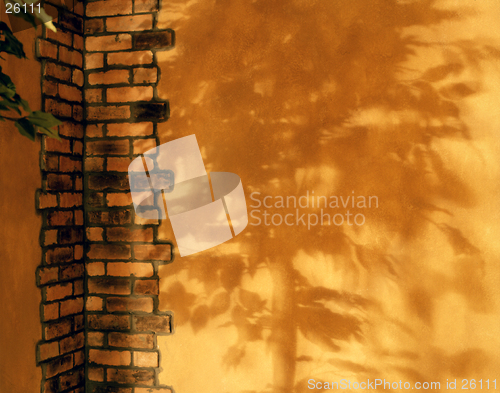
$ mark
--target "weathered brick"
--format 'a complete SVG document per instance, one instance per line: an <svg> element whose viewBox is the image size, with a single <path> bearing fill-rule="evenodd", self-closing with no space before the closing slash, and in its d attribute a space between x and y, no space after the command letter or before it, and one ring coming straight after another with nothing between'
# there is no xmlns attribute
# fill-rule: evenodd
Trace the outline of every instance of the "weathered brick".
<svg viewBox="0 0 500 393"><path fill-rule="evenodd" d="M74 246L74 256L75 260L81 260L83 257L83 245L78 245L78 244ZM77 217L78 217L80 212L79 211L75 211L75 224L78 225L83 225L83 222L78 222ZM82 212L81 212L82 214L84 213Z"/></svg>
<svg viewBox="0 0 500 393"><path fill-rule="evenodd" d="M59 126L59 134L63 136L78 138L83 138L84 134L84 128L82 124L71 122L65 121L67 122L63 122L63 124Z"/></svg>
<svg viewBox="0 0 500 393"><path fill-rule="evenodd" d="M47 340L51 340L58 337L64 336L70 333L71 331L71 321L67 319L66 320L54 322L45 327L45 339Z"/></svg>
<svg viewBox="0 0 500 393"><path fill-rule="evenodd" d="M56 359L48 363L46 367L46 377L49 378L64 372L67 371L73 367L73 355L68 355L63 357Z"/></svg>
<svg viewBox="0 0 500 393"><path fill-rule="evenodd" d="M130 329L130 325L129 316L125 315L88 315L88 324L90 329L99 330L113 330L111 331L120 330L125 330Z"/></svg>
<svg viewBox="0 0 500 393"><path fill-rule="evenodd" d="M87 263L86 266L87 274L90 276L95 276L104 275L105 273L105 267L104 263L100 262L93 262L91 263ZM103 230L100 228L90 228L93 229L99 229Z"/></svg>
<svg viewBox="0 0 500 393"><path fill-rule="evenodd" d="M73 295L73 287L71 283L66 283L64 284L57 284L48 286L44 288L45 296L46 300L49 301L59 300Z"/></svg>
<svg viewBox="0 0 500 393"><path fill-rule="evenodd" d="M59 304L57 303L53 303L51 304L47 304L43 306L43 321L47 321L57 319L59 318Z"/></svg>
<svg viewBox="0 0 500 393"><path fill-rule="evenodd" d="M61 207L70 207L81 206L82 204L82 194L80 193L61 193L60 196L60 203ZM81 162L77 162L80 164L79 167L81 171Z"/></svg>
<svg viewBox="0 0 500 393"><path fill-rule="evenodd" d="M86 127L86 135L91 138L98 137L103 137L102 124L88 124Z"/></svg>
<svg viewBox="0 0 500 393"><path fill-rule="evenodd" d="M103 310L103 299L99 297L93 296L88 296L86 300L86 311L99 311Z"/></svg>
<svg viewBox="0 0 500 393"><path fill-rule="evenodd" d="M168 388L141 388L137 387L134 391L136 393L172 393L172 390Z"/></svg>
<svg viewBox="0 0 500 393"><path fill-rule="evenodd" d="M90 192L87 198L87 202L90 207L96 208L103 207L105 206L104 201L103 193L101 192Z"/></svg>
<svg viewBox="0 0 500 393"><path fill-rule="evenodd" d="M43 93L49 96L56 96L58 93L58 84L55 82L48 80L44 79L42 82L43 86Z"/></svg>
<svg viewBox="0 0 500 393"><path fill-rule="evenodd" d="M86 102L91 103L98 103L103 101L103 89L86 89L85 94L85 98Z"/></svg>
<svg viewBox="0 0 500 393"><path fill-rule="evenodd" d="M46 31L47 39L52 40L67 46L71 46L72 44L72 33L59 29L58 28L56 33L48 29Z"/></svg>
<svg viewBox="0 0 500 393"><path fill-rule="evenodd" d="M137 139L133 141L133 150L134 154L140 154L145 152L156 147L157 143L155 138L145 138L141 139Z"/></svg>
<svg viewBox="0 0 500 393"><path fill-rule="evenodd" d="M112 347L133 348L150 349L154 348L153 334L133 334L114 332L108 333L108 345Z"/></svg>
<svg viewBox="0 0 500 393"><path fill-rule="evenodd" d="M73 221L73 212L71 211L55 211L53 212L49 212L47 215L47 220L49 225L52 226L58 226L71 225Z"/></svg>
<svg viewBox="0 0 500 393"><path fill-rule="evenodd" d="M88 279L88 289L89 293L98 294L106 294L123 295L127 295L131 293L130 288L130 279L106 278L96 278L92 277Z"/></svg>
<svg viewBox="0 0 500 393"><path fill-rule="evenodd" d="M55 78L61 80L69 82L71 81L71 69L67 67L63 66L50 62L46 62L44 72L44 76L50 76Z"/></svg>
<svg viewBox="0 0 500 393"><path fill-rule="evenodd" d="M153 55L152 51L134 51L128 52L107 53L107 61L108 65L128 65L126 66L135 65L143 65L152 64L153 60Z"/></svg>
<svg viewBox="0 0 500 393"><path fill-rule="evenodd" d="M133 118L136 120L168 120L170 111L168 103L138 103L133 106Z"/></svg>
<svg viewBox="0 0 500 393"><path fill-rule="evenodd" d="M152 48L163 49L174 45L174 32L171 30L166 30L164 31L139 33L133 37L133 45L134 49L154 49Z"/></svg>
<svg viewBox="0 0 500 393"><path fill-rule="evenodd" d="M83 144L81 141L75 140L73 142L73 147L72 151L74 155L80 155L81 157L83 150ZM76 189L80 189L82 188L78 188Z"/></svg>
<svg viewBox="0 0 500 393"><path fill-rule="evenodd" d="M56 190L60 191L64 190L68 190L72 189L73 185L73 181L69 175L47 174L47 189L52 190Z"/></svg>
<svg viewBox="0 0 500 393"><path fill-rule="evenodd" d="M150 370L132 369L107 369L107 380L109 381L126 384L154 385L154 371Z"/></svg>
<svg viewBox="0 0 500 393"><path fill-rule="evenodd" d="M83 107L82 105L74 104L73 107L72 117L75 121L79 121L79 122L83 121ZM81 149L79 153L81 156L82 152Z"/></svg>
<svg viewBox="0 0 500 393"><path fill-rule="evenodd" d="M74 50L71 50L63 46L61 46L59 52L59 61L63 63L65 63L81 68L83 67L83 58L82 54L78 51Z"/></svg>
<svg viewBox="0 0 500 393"><path fill-rule="evenodd" d="M45 111L52 114L57 117L71 117L72 112L72 108L71 105L63 102L52 100L54 99L45 99Z"/></svg>
<svg viewBox="0 0 500 393"><path fill-rule="evenodd" d="M159 291L158 280L139 280L135 281L134 286L133 293L137 295L158 295Z"/></svg>
<svg viewBox="0 0 500 393"><path fill-rule="evenodd" d="M94 85L98 85L103 84L108 85L125 83L129 83L130 74L129 70L110 70L106 71L96 72L89 74L88 78L89 84Z"/></svg>
<svg viewBox="0 0 500 393"><path fill-rule="evenodd" d="M130 87L108 88L107 91L107 102L125 102L148 101L153 98L153 87L149 86L137 86L135 87ZM135 73L134 76L135 79Z"/></svg>
<svg viewBox="0 0 500 393"><path fill-rule="evenodd" d="M53 194L43 193L39 193L38 198L38 209L43 209L57 207L58 204L57 199L57 195Z"/></svg>
<svg viewBox="0 0 500 393"><path fill-rule="evenodd" d="M68 244L72 243L83 242L83 232L82 228L68 227L66 228L61 228L59 232L60 232L60 244Z"/></svg>
<svg viewBox="0 0 500 393"><path fill-rule="evenodd" d="M84 381L84 370L82 367L81 369L69 372L70 373L65 374L62 376L60 378L61 389L65 390L76 386Z"/></svg>
<svg viewBox="0 0 500 393"><path fill-rule="evenodd" d="M122 119L126 119L130 118L130 106L109 106L107 107L98 106L94 107L87 107L87 120L91 121L94 120L105 120Z"/></svg>
<svg viewBox="0 0 500 393"><path fill-rule="evenodd" d="M109 140L89 141L87 144L87 155L127 155L130 150L130 145L128 140L122 139L120 140Z"/></svg>
<svg viewBox="0 0 500 393"><path fill-rule="evenodd" d="M118 241L133 242L137 241L144 242L153 242L153 228L141 228L137 229L120 227L111 227L106 229L106 233L108 241Z"/></svg>
<svg viewBox="0 0 500 393"><path fill-rule="evenodd" d="M137 15L121 16L109 18L106 19L106 29L108 32L139 31L150 30L153 26L153 14L147 14L145 15Z"/></svg>
<svg viewBox="0 0 500 393"><path fill-rule="evenodd" d="M117 262L113 263L107 263L107 274L111 276L119 276L126 277L130 276L143 277L151 277L154 273L153 267L151 263L134 263Z"/></svg>
<svg viewBox="0 0 500 393"><path fill-rule="evenodd" d="M66 29L71 30L78 33L83 33L83 20L82 18L72 14L64 11L59 13L59 24L66 28Z"/></svg>
<svg viewBox="0 0 500 393"><path fill-rule="evenodd" d="M45 257L47 264L56 264L65 263L73 261L73 247L58 247L47 251Z"/></svg>
<svg viewBox="0 0 500 393"><path fill-rule="evenodd" d="M94 363L108 365L123 366L130 365L131 361L131 352L127 351L105 350L93 349L89 349L89 362Z"/></svg>
<svg viewBox="0 0 500 393"><path fill-rule="evenodd" d="M48 41L38 38L36 42L37 42L36 49L36 56L39 58L50 58L56 60L57 60L58 49L57 45L55 45L52 43Z"/></svg>
<svg viewBox="0 0 500 393"><path fill-rule="evenodd" d="M44 138L45 151L50 151L64 153L70 153L71 151L71 147L70 140L66 139L57 140L57 139L45 137Z"/></svg>
<svg viewBox="0 0 500 393"><path fill-rule="evenodd" d="M126 172L128 171L128 167L131 163L131 159L129 158L115 157L110 157L106 159L107 165L107 170L110 171Z"/></svg>
<svg viewBox="0 0 500 393"><path fill-rule="evenodd" d="M81 172L82 168L82 164L81 160L68 157L64 156L60 156L60 171L63 172Z"/></svg>
<svg viewBox="0 0 500 393"><path fill-rule="evenodd" d="M44 243L43 241L44 246L52 245L57 243L57 235L58 231L56 230L45 230L44 233Z"/></svg>
<svg viewBox="0 0 500 393"><path fill-rule="evenodd" d="M146 316L135 316L133 317L136 330L141 331L152 331L162 333L170 333L170 316L166 315L150 315Z"/></svg>
<svg viewBox="0 0 500 393"><path fill-rule="evenodd" d="M56 155L48 154L47 153L42 155L41 164L41 169L45 171L54 172L59 170L58 166L59 162L58 157L60 156Z"/></svg>
<svg viewBox="0 0 500 393"><path fill-rule="evenodd" d="M103 239L103 228L96 228L90 227L92 228L87 228L86 232L87 234L87 239L90 241L102 241Z"/></svg>
<svg viewBox="0 0 500 393"><path fill-rule="evenodd" d="M44 393L58 393L60 392L59 385L59 379L57 378L53 378L45 381L44 386Z"/></svg>
<svg viewBox="0 0 500 393"><path fill-rule="evenodd" d="M111 207L122 206L127 206L132 204L132 201L130 193L108 193L106 197L107 205Z"/></svg>
<svg viewBox="0 0 500 393"><path fill-rule="evenodd" d="M96 157L87 157L85 160L85 167L86 171L93 172L99 172L104 170L104 158Z"/></svg>
<svg viewBox="0 0 500 393"><path fill-rule="evenodd" d="M45 284L57 281L59 276L59 268L55 267L45 267L43 268L39 268L37 273L38 281L38 285L45 285Z"/></svg>
<svg viewBox="0 0 500 393"><path fill-rule="evenodd" d="M133 246L134 248L134 255L135 259L140 260L153 260L170 261L171 257L171 246L168 244L157 244L155 245L151 244L145 245L137 244Z"/></svg>
<svg viewBox="0 0 500 393"><path fill-rule="evenodd" d="M137 68L133 70L133 83L136 84L142 84L146 83L150 84L152 83L156 83L158 78L158 73L157 68L153 67L154 68Z"/></svg>
<svg viewBox="0 0 500 393"><path fill-rule="evenodd" d="M157 0L135 0L134 5L134 13L149 12L154 12L159 10L159 1Z"/></svg>
<svg viewBox="0 0 500 393"><path fill-rule="evenodd" d="M87 375L89 380L93 381L102 382L104 379L104 369L102 368L89 367Z"/></svg>
<svg viewBox="0 0 500 393"><path fill-rule="evenodd" d="M153 298L141 298L119 297L108 297L106 302L107 312L129 312L138 311L149 312L153 312Z"/></svg>
<svg viewBox="0 0 500 393"><path fill-rule="evenodd" d="M84 75L82 71L78 69L73 69L72 72L72 78L71 80L72 82L80 87L82 87L84 83Z"/></svg>
<svg viewBox="0 0 500 393"><path fill-rule="evenodd" d="M90 35L104 31L104 23L102 18L95 18L91 19L86 19L85 22L85 33ZM87 8L88 10L88 5Z"/></svg>
<svg viewBox="0 0 500 393"><path fill-rule="evenodd" d="M134 366L141 367L152 367L154 368L159 367L159 363L158 352L147 352L139 351L141 352L134 351L133 356L133 362Z"/></svg>
<svg viewBox="0 0 500 393"><path fill-rule="evenodd" d="M80 313L83 311L83 299L84 298L80 297L79 298L66 300L66 301L60 303L60 313L61 317L73 314Z"/></svg>
<svg viewBox="0 0 500 393"><path fill-rule="evenodd" d="M73 317L74 325L74 330L76 331L81 330L85 327L84 324L84 315L82 314L78 314ZM82 282L83 284L83 281Z"/></svg>
<svg viewBox="0 0 500 393"><path fill-rule="evenodd" d="M85 11L87 17L106 16L123 15L132 14L132 0L108 0L104 1L99 1L87 3Z"/></svg>
<svg viewBox="0 0 500 393"><path fill-rule="evenodd" d="M82 100L82 93L77 87L65 85L66 84L60 84L59 87L59 93L60 97L66 100L76 102L81 102Z"/></svg>
<svg viewBox="0 0 500 393"><path fill-rule="evenodd" d="M73 48L80 51L83 51L84 45L84 37L78 34L74 34L73 37Z"/></svg>
<svg viewBox="0 0 500 393"><path fill-rule="evenodd" d="M64 280L70 279L79 278L83 277L84 269L84 267L82 263L76 263L71 265L63 266L61 268L61 278Z"/></svg>
<svg viewBox="0 0 500 393"><path fill-rule="evenodd" d="M104 343L104 333L100 332L87 332L87 337L88 345L91 346L102 346Z"/></svg>
<svg viewBox="0 0 500 393"><path fill-rule="evenodd" d="M80 226L84 224L83 210L77 210L74 212L75 218L75 225ZM81 187L76 187L79 189L81 189ZM78 180L77 178L76 181Z"/></svg>
<svg viewBox="0 0 500 393"><path fill-rule="evenodd" d="M85 333L81 332L73 335L62 340L61 339L60 345L61 353L66 353L71 352L84 346L84 334Z"/></svg>
<svg viewBox="0 0 500 393"><path fill-rule="evenodd" d="M90 70L88 69L93 69L102 68L104 65L104 55L101 53L90 53L85 56L85 69Z"/></svg>
<svg viewBox="0 0 500 393"><path fill-rule="evenodd" d="M48 343L42 344L38 346L39 352L39 357L41 361L42 361L46 360L50 358L57 357L59 354L59 346L57 342L51 342L53 343Z"/></svg>
<svg viewBox="0 0 500 393"><path fill-rule="evenodd" d="M107 129L107 136L148 136L153 134L153 123L149 122L141 122L139 123L122 123L108 124Z"/></svg>
<svg viewBox="0 0 500 393"><path fill-rule="evenodd" d="M103 51L110 51L132 49L132 38L130 34L116 34L118 35L94 36L87 36L85 44L86 50L90 52Z"/></svg>

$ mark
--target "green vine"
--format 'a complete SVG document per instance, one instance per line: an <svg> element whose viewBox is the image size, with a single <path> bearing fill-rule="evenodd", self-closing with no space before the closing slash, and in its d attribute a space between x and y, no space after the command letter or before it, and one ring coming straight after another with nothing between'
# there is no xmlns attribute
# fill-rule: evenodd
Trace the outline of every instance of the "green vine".
<svg viewBox="0 0 500 393"><path fill-rule="evenodd" d="M63 123L51 114L43 111L32 111L27 101L23 99L16 91L16 87L9 76L2 72L2 68L0 65L0 121L12 121L20 133L34 142L37 132L39 132L53 138L60 139L57 129L53 128ZM22 43L18 40L6 23L0 21L0 59L5 60L1 55L3 53L14 56L20 59L27 59ZM14 16L21 18L30 23L35 29L37 28L35 16L43 22L46 27L54 31L57 31L51 21L51 17L41 8L35 11L34 15L24 11L26 7L23 8L24 4L33 4L38 0L3 0L7 4L20 4L20 12L13 13Z"/></svg>

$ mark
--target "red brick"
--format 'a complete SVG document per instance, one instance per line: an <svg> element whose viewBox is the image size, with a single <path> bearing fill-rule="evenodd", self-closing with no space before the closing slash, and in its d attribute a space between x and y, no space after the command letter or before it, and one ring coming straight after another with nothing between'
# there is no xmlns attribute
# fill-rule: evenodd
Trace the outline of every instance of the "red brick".
<svg viewBox="0 0 500 393"><path fill-rule="evenodd" d="M57 79L69 82L71 81L71 70L69 67L61 66L57 64L50 62L46 62L45 67L44 76L51 76Z"/></svg>
<svg viewBox="0 0 500 393"><path fill-rule="evenodd" d="M148 30L152 29L153 25L153 14L147 14L145 15L135 15L114 17L106 19L106 29L108 32L137 31Z"/></svg>
<svg viewBox="0 0 500 393"><path fill-rule="evenodd" d="M126 279L110 278L94 278L92 277L88 279L88 289L89 293L98 294L127 295L131 293L130 288L130 280Z"/></svg>
<svg viewBox="0 0 500 393"><path fill-rule="evenodd" d="M48 41L38 38L37 40L36 55L37 57L42 58L50 58L56 60L57 60L58 49L57 45L55 45L52 43Z"/></svg>
<svg viewBox="0 0 500 393"><path fill-rule="evenodd" d="M158 0L135 0L134 7L134 13L147 12L154 12L159 10L159 7Z"/></svg>
<svg viewBox="0 0 500 393"><path fill-rule="evenodd" d="M153 228L136 229L120 227L111 227L106 229L106 233L108 241L121 241L130 242L134 241L147 242L153 242Z"/></svg>
<svg viewBox="0 0 500 393"><path fill-rule="evenodd" d="M110 140L90 141L87 143L86 150L87 155L125 155L129 153L130 149L129 140Z"/></svg>
<svg viewBox="0 0 500 393"><path fill-rule="evenodd" d="M92 2L87 4L85 12L87 17L105 16L110 15L110 16L119 15L126 15L132 13L132 0L107 0L105 1L100 1Z"/></svg>
<svg viewBox="0 0 500 393"><path fill-rule="evenodd" d="M45 288L44 288L46 296L46 300L48 301L52 301L62 299L73 295L73 287L71 283L67 283L65 284L58 284L49 286Z"/></svg>
<svg viewBox="0 0 500 393"><path fill-rule="evenodd" d="M80 87L82 87L84 83L84 75L82 71L78 69L73 69L72 74L72 78L71 80L72 82Z"/></svg>
<svg viewBox="0 0 500 393"><path fill-rule="evenodd" d="M57 281L59 276L59 269L56 267L46 267L44 268L40 268L38 271L38 283L39 285L43 285L52 282Z"/></svg>
<svg viewBox="0 0 500 393"><path fill-rule="evenodd" d="M87 51L91 52L102 51L111 51L131 49L132 47L132 38L130 34L116 34L118 35L94 36L96 37L90 36L86 38L85 46Z"/></svg>
<svg viewBox="0 0 500 393"><path fill-rule="evenodd" d="M71 336L62 340L61 341L60 345L61 353L64 353L71 352L84 346L84 334L85 333L81 332L79 333Z"/></svg>
<svg viewBox="0 0 500 393"><path fill-rule="evenodd" d="M64 30L58 29L57 28L57 32L54 32L48 29L47 28L46 33L48 39L56 41L65 45L70 46L72 45L72 33L63 31Z"/></svg>
<svg viewBox="0 0 500 393"><path fill-rule="evenodd" d="M74 281L74 295L76 296L83 295L84 291L83 289L84 285L83 284L83 280L78 280Z"/></svg>
<svg viewBox="0 0 500 393"><path fill-rule="evenodd" d="M129 106L115 106L103 107L97 106L99 107L87 107L87 120L105 120L122 119L126 119L130 118L131 114Z"/></svg>
<svg viewBox="0 0 500 393"><path fill-rule="evenodd" d="M134 324L137 331L153 331L159 333L170 333L170 316L166 315L151 315L149 316L134 316Z"/></svg>
<svg viewBox="0 0 500 393"><path fill-rule="evenodd" d="M90 276L95 276L104 275L105 273L105 267L104 263L100 262L93 262L91 263L87 263L86 266L87 274ZM101 229L102 232L102 228L89 228L86 230L91 229Z"/></svg>
<svg viewBox="0 0 500 393"><path fill-rule="evenodd" d="M85 69L93 69L102 68L104 65L104 55L101 53L90 53L92 54L87 54L85 58Z"/></svg>
<svg viewBox="0 0 500 393"><path fill-rule="evenodd" d="M90 346L102 346L104 343L104 333L98 332L87 332L87 338L89 347Z"/></svg>
<svg viewBox="0 0 500 393"><path fill-rule="evenodd" d="M128 65L126 66L135 65L143 65L152 64L153 60L153 55L152 51L134 51L130 52L107 53L107 61L108 65Z"/></svg>
<svg viewBox="0 0 500 393"><path fill-rule="evenodd" d="M84 298L80 297L79 298L67 300L68 301L61 302L60 307L60 316L63 317L69 315L83 312L83 299Z"/></svg>
<svg viewBox="0 0 500 393"><path fill-rule="evenodd" d="M52 81L44 79L42 83L43 83L43 93L49 96L56 96L58 93L58 84Z"/></svg>
<svg viewBox="0 0 500 393"><path fill-rule="evenodd" d="M45 340L49 340L69 334L71 331L71 321L66 319L66 320L55 322L48 325L45 329Z"/></svg>
<svg viewBox="0 0 500 393"><path fill-rule="evenodd" d="M107 136L148 136L153 134L153 123L149 122L143 122L139 123L126 123L112 124L108 124L107 129Z"/></svg>
<svg viewBox="0 0 500 393"><path fill-rule="evenodd" d="M129 224L131 220L130 211L127 210L123 211L97 211L88 213L89 221L90 224L111 225L122 225Z"/></svg>
<svg viewBox="0 0 500 393"><path fill-rule="evenodd" d="M89 367L88 369L88 373L87 375L89 380L93 381L100 382L104 381L104 370L103 368L99 368Z"/></svg>
<svg viewBox="0 0 500 393"><path fill-rule="evenodd" d="M150 83L154 83L157 81L157 77L158 73L156 68L137 68L133 70L133 83L136 84Z"/></svg>
<svg viewBox="0 0 500 393"><path fill-rule="evenodd" d="M74 120L79 122L83 121L83 106L81 105L75 105L77 104L73 105L73 109L72 116ZM80 156L82 154L81 150L80 152Z"/></svg>
<svg viewBox="0 0 500 393"><path fill-rule="evenodd" d="M86 89L85 94L85 98L86 102L91 103L97 103L102 102L102 99L103 89Z"/></svg>
<svg viewBox="0 0 500 393"><path fill-rule="evenodd" d="M65 63L82 68L83 66L83 58L81 53L75 50L71 50L63 46L61 46L59 52L59 61Z"/></svg>
<svg viewBox="0 0 500 393"><path fill-rule="evenodd" d="M134 263L117 262L113 263L107 263L107 274L110 276L117 276L126 277L130 276L141 277L150 277L154 274L154 270L152 264L148 263Z"/></svg>
<svg viewBox="0 0 500 393"><path fill-rule="evenodd" d="M82 382L83 382L84 378L84 370L82 367L81 369L73 371L70 372L60 377L60 381L61 389L65 390L76 386Z"/></svg>
<svg viewBox="0 0 500 393"><path fill-rule="evenodd" d="M171 389L167 388L140 388L136 387L134 391L136 393L173 393Z"/></svg>
<svg viewBox="0 0 500 393"><path fill-rule="evenodd" d="M57 319L59 318L59 304L57 303L51 303L53 304L48 304L43 306L43 321L47 321Z"/></svg>
<svg viewBox="0 0 500 393"><path fill-rule="evenodd" d="M81 172L82 170L82 164L81 160L75 159L73 159L69 157L61 156L60 159L60 171L63 172L74 172L76 171Z"/></svg>
<svg viewBox="0 0 500 393"><path fill-rule="evenodd" d="M60 203L61 207L69 207L82 206L82 194L80 193L61 193L60 196ZM81 162L79 162L80 166L80 171L81 169Z"/></svg>
<svg viewBox="0 0 500 393"><path fill-rule="evenodd" d="M107 369L107 380L113 382L124 384L131 384L150 385L154 385L154 371L150 370L132 369Z"/></svg>
<svg viewBox="0 0 500 393"><path fill-rule="evenodd" d="M72 178L68 175L64 175L48 174L47 177L47 189L52 190L57 190L59 191L64 190L68 190L72 189L73 183Z"/></svg>
<svg viewBox="0 0 500 393"><path fill-rule="evenodd" d="M125 102L148 101L153 98L153 87L149 86L141 86L139 87L130 87L108 88L107 91L107 102Z"/></svg>
<svg viewBox="0 0 500 393"><path fill-rule="evenodd" d="M53 207L57 207L57 196L54 194L40 193L38 196L38 209L44 209Z"/></svg>
<svg viewBox="0 0 500 393"><path fill-rule="evenodd" d="M65 263L73 261L73 247L58 247L47 251L45 256L47 264L56 264Z"/></svg>
<svg viewBox="0 0 500 393"><path fill-rule="evenodd" d="M84 45L84 40L83 36L77 35L79 34L74 34L73 39L73 48L80 51L83 51Z"/></svg>
<svg viewBox="0 0 500 393"><path fill-rule="evenodd" d="M84 350L81 350L74 353L74 362L75 366L84 364L86 359ZM81 387L77 390L72 391L72 393L85 393L84 389L85 388Z"/></svg>
<svg viewBox="0 0 500 393"><path fill-rule="evenodd" d="M57 235L58 231L56 230L45 230L44 233L44 244L45 246L55 244L57 243Z"/></svg>
<svg viewBox="0 0 500 393"><path fill-rule="evenodd" d="M77 88L73 86L63 85L65 84L60 84L59 87L59 93L60 97L66 100L76 102L81 102L82 100L82 92Z"/></svg>
<svg viewBox="0 0 500 393"><path fill-rule="evenodd" d="M69 370L73 367L73 355L68 355L61 358L56 359L48 363L46 367L46 377L49 378Z"/></svg>
<svg viewBox="0 0 500 393"><path fill-rule="evenodd" d="M89 362L94 363L108 365L123 366L130 365L131 361L131 353L127 351L106 350L90 349L89 352Z"/></svg>
<svg viewBox="0 0 500 393"><path fill-rule="evenodd" d="M153 349L154 345L153 334L133 334L114 332L108 333L108 345L112 347L133 348L149 349Z"/></svg>
<svg viewBox="0 0 500 393"><path fill-rule="evenodd" d="M108 193L106 197L107 205L111 207L120 206L127 206L132 204L132 201L130 193Z"/></svg>
<svg viewBox="0 0 500 393"><path fill-rule="evenodd" d="M85 33L91 35L95 33L102 32L104 31L104 23L102 18L96 18L92 19L89 19L85 20L85 28L84 26Z"/></svg>
<svg viewBox="0 0 500 393"><path fill-rule="evenodd" d="M81 210L76 210L75 213L75 225L83 225L84 223L83 211ZM80 187L79 187L77 188L82 188Z"/></svg>
<svg viewBox="0 0 500 393"><path fill-rule="evenodd" d="M133 355L133 360L134 366L141 367L151 367L155 368L159 367L159 363L158 352L134 352Z"/></svg>
<svg viewBox="0 0 500 393"><path fill-rule="evenodd" d="M84 134L84 128L82 124L72 123L74 122L63 122L63 124L59 126L59 134L63 136L78 138L83 138Z"/></svg>
<svg viewBox="0 0 500 393"><path fill-rule="evenodd" d="M106 302L107 312L129 312L138 311L149 312L149 313L153 312L153 298L141 298L119 297L108 297Z"/></svg>
<svg viewBox="0 0 500 393"><path fill-rule="evenodd" d="M99 297L92 296L88 296L86 302L86 311L99 311L103 310L103 299Z"/></svg>
<svg viewBox="0 0 500 393"><path fill-rule="evenodd" d="M52 100L54 99L45 99L45 111L52 114L57 117L71 117L72 113L72 109L71 105L63 102Z"/></svg>
<svg viewBox="0 0 500 393"><path fill-rule="evenodd" d="M107 170L110 171L126 172L128 171L128 167L131 163L131 159L129 158L110 157L106 159L107 163Z"/></svg>
<svg viewBox="0 0 500 393"><path fill-rule="evenodd" d="M87 239L90 241L102 241L103 239L103 228L87 228Z"/></svg>
<svg viewBox="0 0 500 393"><path fill-rule="evenodd" d="M42 155L41 168L41 169L45 171L54 172L58 171L58 163L59 165L58 155L53 155L45 153Z"/></svg>
<svg viewBox="0 0 500 393"><path fill-rule="evenodd" d="M151 49L155 48L160 49L164 49L173 46L174 36L173 31L169 30L159 30L161 31L144 32L140 32L134 35L133 42L134 49Z"/></svg>
<svg viewBox="0 0 500 393"><path fill-rule="evenodd" d="M47 343L40 345L39 346L39 352L40 360L43 361L54 357L59 356L59 346L58 342L54 342L52 343Z"/></svg>
<svg viewBox="0 0 500 393"><path fill-rule="evenodd" d="M135 259L140 260L153 260L170 261L171 257L171 246L167 244L149 245L142 245L136 244L138 245L134 245L134 255Z"/></svg>
<svg viewBox="0 0 500 393"><path fill-rule="evenodd" d="M89 74L88 78L89 84L94 85L104 84L108 85L124 83L128 83L129 81L130 74L129 70L111 70L107 71L97 72Z"/></svg>
<svg viewBox="0 0 500 393"><path fill-rule="evenodd" d="M137 295L158 295L159 291L158 280L139 280L135 281L134 286L133 293Z"/></svg>
<svg viewBox="0 0 500 393"><path fill-rule="evenodd" d="M83 143L80 141L74 140L73 143L73 154L76 155L82 155L83 151Z"/></svg>
<svg viewBox="0 0 500 393"><path fill-rule="evenodd" d="M94 172L98 172L103 171L104 158L94 157L87 157L85 160L85 167L86 171Z"/></svg>
<svg viewBox="0 0 500 393"><path fill-rule="evenodd" d="M85 327L84 320L84 315L82 314L78 314L73 317L74 323L74 331L81 330ZM75 289L76 287L76 281L75 283ZM83 285L83 281L81 281L82 283Z"/></svg>
<svg viewBox="0 0 500 393"><path fill-rule="evenodd" d="M95 137L103 137L102 124L88 124L86 127L86 134L87 136L92 138Z"/></svg>
<svg viewBox="0 0 500 393"><path fill-rule="evenodd" d="M61 277L63 280L79 278L83 277L84 269L84 267L82 263L77 263L70 265L61 267Z"/></svg>
<svg viewBox="0 0 500 393"><path fill-rule="evenodd" d="M51 226L58 226L71 225L73 221L73 212L71 211L56 211L48 213L47 218L48 224Z"/></svg>
<svg viewBox="0 0 500 393"><path fill-rule="evenodd" d="M71 149L70 140L66 139L61 139L60 141L53 138L45 137L44 140L45 147L46 151L51 151L63 153L70 153Z"/></svg>

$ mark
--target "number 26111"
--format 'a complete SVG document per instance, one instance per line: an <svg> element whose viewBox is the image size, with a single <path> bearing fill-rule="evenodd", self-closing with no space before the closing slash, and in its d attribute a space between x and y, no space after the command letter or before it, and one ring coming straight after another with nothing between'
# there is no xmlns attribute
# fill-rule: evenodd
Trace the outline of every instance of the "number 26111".
<svg viewBox="0 0 500 393"><path fill-rule="evenodd" d="M483 385L484 383L484 388L489 389L490 389L490 381L489 379L484 381L482 379L477 381L474 379L466 380L468 379L463 379L462 382L462 389L474 389L478 388L479 389L483 389ZM491 387L496 390L496 379L491 381Z"/></svg>
<svg viewBox="0 0 500 393"><path fill-rule="evenodd" d="M40 3L36 5L32 4L26 4L21 5L17 3L13 4L11 3L7 3L6 6L6 13L10 13L10 14L14 13L16 14L22 12L22 10L26 13L30 10L32 14L38 6L38 12L42 11L41 10L41 5Z"/></svg>

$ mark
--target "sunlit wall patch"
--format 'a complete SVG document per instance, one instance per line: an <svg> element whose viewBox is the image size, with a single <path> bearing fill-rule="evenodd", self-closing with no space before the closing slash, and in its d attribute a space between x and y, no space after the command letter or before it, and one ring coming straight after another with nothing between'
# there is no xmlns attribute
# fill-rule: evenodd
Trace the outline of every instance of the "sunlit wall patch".
<svg viewBox="0 0 500 393"><path fill-rule="evenodd" d="M149 219L165 219L169 217L177 243L180 256L185 256L209 249L229 240L243 231L248 223L247 207L241 180L238 175L226 172L214 172L207 174L195 135L193 134L161 145L149 150L130 164L128 170L131 193L135 211L138 216Z"/></svg>

